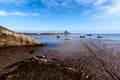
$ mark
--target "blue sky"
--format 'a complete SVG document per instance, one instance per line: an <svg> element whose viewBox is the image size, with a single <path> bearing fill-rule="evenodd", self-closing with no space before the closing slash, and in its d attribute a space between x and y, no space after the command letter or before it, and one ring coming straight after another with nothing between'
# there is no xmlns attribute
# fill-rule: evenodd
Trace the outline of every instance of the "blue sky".
<svg viewBox="0 0 120 80"><path fill-rule="evenodd" d="M120 0L0 0L0 25L4 26L8 28L17 31L19 30L22 31L62 31L66 30L71 31L90 32L110 33L120 33Z"/></svg>

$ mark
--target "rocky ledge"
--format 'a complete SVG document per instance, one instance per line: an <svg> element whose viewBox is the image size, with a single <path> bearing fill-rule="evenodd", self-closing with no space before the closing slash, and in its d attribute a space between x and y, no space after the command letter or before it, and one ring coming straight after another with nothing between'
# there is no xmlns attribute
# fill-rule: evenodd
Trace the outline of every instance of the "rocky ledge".
<svg viewBox="0 0 120 80"><path fill-rule="evenodd" d="M22 34L17 34L17 33L6 28L2 26L0 26L0 47L4 47L17 46L24 46L37 45L42 45L44 44L40 42L29 37Z"/></svg>

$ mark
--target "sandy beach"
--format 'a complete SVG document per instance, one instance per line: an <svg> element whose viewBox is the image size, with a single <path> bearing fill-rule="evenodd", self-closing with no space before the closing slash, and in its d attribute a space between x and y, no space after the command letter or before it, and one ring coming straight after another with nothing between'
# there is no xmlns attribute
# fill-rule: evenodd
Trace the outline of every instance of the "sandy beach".
<svg viewBox="0 0 120 80"><path fill-rule="evenodd" d="M3 69L11 64L16 63L16 62L31 58L31 57L35 56L46 55L47 59L49 60L53 59L58 60L57 63L59 63L65 66L68 66L76 69L77 70L81 71L85 71L86 74L93 80L119 80L120 78L120 41L109 40L101 39L89 39L91 38L86 39L82 39L78 38L76 39L72 38L74 39L68 40L61 39L62 43L58 45L52 45L40 46L22 47L15 47L0 49L0 71L4 70Z"/></svg>

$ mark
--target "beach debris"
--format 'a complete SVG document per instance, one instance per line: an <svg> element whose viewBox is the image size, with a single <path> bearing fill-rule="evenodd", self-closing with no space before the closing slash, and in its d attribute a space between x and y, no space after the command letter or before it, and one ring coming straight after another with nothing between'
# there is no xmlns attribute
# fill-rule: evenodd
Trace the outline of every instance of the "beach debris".
<svg viewBox="0 0 120 80"><path fill-rule="evenodd" d="M57 63L58 66L61 64Z"/></svg>
<svg viewBox="0 0 120 80"><path fill-rule="evenodd" d="M44 58L45 60L46 56L44 55L40 55L42 56L35 56L32 58L39 58L37 59Z"/></svg>
<svg viewBox="0 0 120 80"><path fill-rule="evenodd" d="M43 63L47 63L49 61L46 59L40 59L39 62Z"/></svg>
<svg viewBox="0 0 120 80"><path fill-rule="evenodd" d="M66 69L77 72L77 70L73 68L67 67L65 67Z"/></svg>
<svg viewBox="0 0 120 80"><path fill-rule="evenodd" d="M43 56L34 56L33 58L34 60L32 61L35 61L39 63L39 62L45 64L49 61L47 60L45 55L41 55Z"/></svg>
<svg viewBox="0 0 120 80"><path fill-rule="evenodd" d="M85 78L88 79L89 77L87 74Z"/></svg>
<svg viewBox="0 0 120 80"><path fill-rule="evenodd" d="M46 58L46 56L44 55L40 56L43 58Z"/></svg>
<svg viewBox="0 0 120 80"><path fill-rule="evenodd" d="M86 71L81 71L80 74L80 80L85 80L89 78L89 76L84 72ZM79 73L77 72L80 72L75 69L76 68L65 67L67 69L71 71Z"/></svg>

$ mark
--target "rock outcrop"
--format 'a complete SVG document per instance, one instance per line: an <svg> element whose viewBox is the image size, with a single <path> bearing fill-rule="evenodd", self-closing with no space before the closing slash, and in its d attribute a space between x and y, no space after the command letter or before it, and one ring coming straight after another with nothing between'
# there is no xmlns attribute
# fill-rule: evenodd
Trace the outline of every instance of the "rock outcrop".
<svg viewBox="0 0 120 80"><path fill-rule="evenodd" d="M4 47L17 46L23 46L36 45L42 45L44 44L40 42L29 37L22 34L18 34L15 32L8 29L4 27L0 26L0 47Z"/></svg>
<svg viewBox="0 0 120 80"><path fill-rule="evenodd" d="M64 34L70 34L70 31L69 33L66 29L64 32Z"/></svg>

